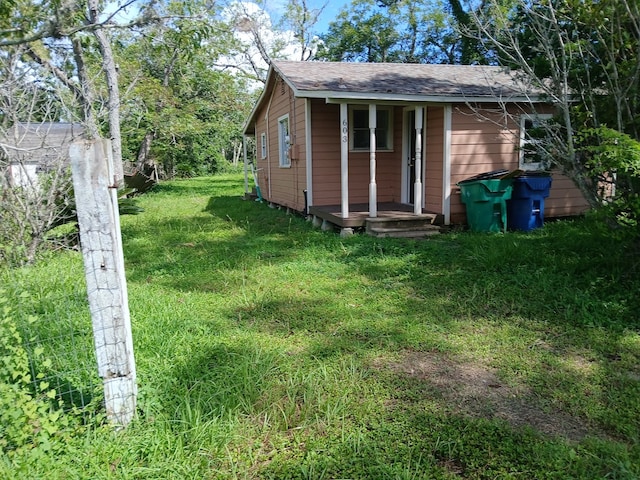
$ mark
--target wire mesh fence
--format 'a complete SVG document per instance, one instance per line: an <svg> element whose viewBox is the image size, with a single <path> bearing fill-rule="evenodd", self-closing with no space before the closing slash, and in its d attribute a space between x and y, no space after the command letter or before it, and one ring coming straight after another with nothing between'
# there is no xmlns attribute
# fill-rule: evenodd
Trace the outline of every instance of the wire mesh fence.
<svg viewBox="0 0 640 480"><path fill-rule="evenodd" d="M87 304L81 260L77 255L68 254L66 259L69 268L63 271L53 271L45 264L28 268L7 270L0 273L3 285L0 289L0 297L4 297L5 316L9 316L19 335L9 340L22 346L29 360L30 379L33 385L33 392L41 391L44 384L48 391L55 390L55 399L60 400L64 410L79 409L83 415L93 415L100 406L102 398L102 383L97 371L91 320Z"/></svg>
<svg viewBox="0 0 640 480"><path fill-rule="evenodd" d="M112 424L126 426L135 414L137 389L118 213L118 196L114 178L110 141L72 141L69 152L75 195L75 209L82 248L82 258L70 253L63 259L68 262L68 271L61 271L60 253L56 254L56 271L40 258L34 266L26 267L31 261L11 263L6 261L5 250L25 250L24 244L0 238L0 281L4 277L4 292L0 292L0 304L5 306L0 332L0 363L6 364L5 373L0 376L2 390L15 390L12 380L24 387L28 377L33 384L33 392L36 396L59 400L65 409L84 409L98 398L103 398L106 415ZM18 186L0 184L0 193L12 189L38 192L43 189L38 185ZM22 206L21 202L11 201L11 205ZM31 393L24 391L26 397L31 398Z"/></svg>

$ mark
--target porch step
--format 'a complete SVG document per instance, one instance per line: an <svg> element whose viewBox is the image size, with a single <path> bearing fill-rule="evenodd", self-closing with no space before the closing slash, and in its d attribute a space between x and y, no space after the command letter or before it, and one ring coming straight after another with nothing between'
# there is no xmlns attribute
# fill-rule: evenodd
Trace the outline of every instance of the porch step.
<svg viewBox="0 0 640 480"><path fill-rule="evenodd" d="M437 235L441 233L440 228L436 226L431 226L417 230L395 229L391 229L379 228L366 231L369 235L382 238L423 238L434 235Z"/></svg>
<svg viewBox="0 0 640 480"><path fill-rule="evenodd" d="M421 238L441 233L440 227L433 224L437 215L426 214L421 215L415 215L405 218L368 218L366 221L366 230L367 234L378 237L415 238Z"/></svg>

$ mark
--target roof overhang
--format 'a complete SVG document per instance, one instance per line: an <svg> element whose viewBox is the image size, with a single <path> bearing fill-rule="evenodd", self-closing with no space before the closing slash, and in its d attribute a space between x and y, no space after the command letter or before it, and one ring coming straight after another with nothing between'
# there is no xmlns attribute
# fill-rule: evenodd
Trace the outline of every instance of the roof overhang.
<svg viewBox="0 0 640 480"><path fill-rule="evenodd" d="M248 130L255 124L257 113L265 98L269 96L275 85L276 77L281 78L292 91L295 98L321 99L330 104L340 104L344 103L365 104L375 103L380 104L396 104L400 105L421 104L502 104L533 103L550 103L540 95L533 95L503 96L498 92L494 95L471 96L457 95L432 95L410 94L396 94L381 92L349 92L338 90L303 90L298 88L273 62L269 69L263 92L257 101L243 127L243 133L248 136L256 133Z"/></svg>
<svg viewBox="0 0 640 480"><path fill-rule="evenodd" d="M356 93L342 94L339 92L324 92L320 95L316 95L322 92L310 92L306 94L295 95L306 98L316 98L325 99L327 103L333 103L337 104L346 102L353 103L390 103L407 104L418 103L422 104L429 103L437 104L466 103L539 103L544 101L539 98L523 97L475 96L474 97L452 96L414 95L367 94Z"/></svg>
<svg viewBox="0 0 640 480"><path fill-rule="evenodd" d="M265 82L265 85L261 94L255 103L242 129L243 135L253 136L256 132L248 130L256 123L256 118L258 111L264 100L271 92L275 85L274 86L275 81L274 77L277 73L274 73L274 68L272 64L268 71L267 78Z"/></svg>

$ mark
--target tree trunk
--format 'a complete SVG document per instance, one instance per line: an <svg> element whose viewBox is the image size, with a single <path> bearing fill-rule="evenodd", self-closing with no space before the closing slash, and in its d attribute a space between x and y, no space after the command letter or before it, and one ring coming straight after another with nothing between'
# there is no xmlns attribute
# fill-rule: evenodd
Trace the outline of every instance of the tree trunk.
<svg viewBox="0 0 640 480"><path fill-rule="evenodd" d="M124 176L121 143L120 114L120 100L117 68L109 40L105 30L101 28L93 30L94 35L98 42L98 46L102 56L102 63L106 78L108 93L108 108L110 135L114 166L114 183L119 187L124 186ZM99 23L99 13L98 0L88 0L90 22L95 24Z"/></svg>
<svg viewBox="0 0 640 480"><path fill-rule="evenodd" d="M136 170L150 176L151 172L154 176L155 181L158 181L157 165L156 162L150 159L151 147L156 135L156 130L152 129L146 133L142 141L139 149L135 166ZM174 68L179 56L179 50L175 49L169 62L164 69L162 84L164 88L168 88L173 71ZM159 101L156 105L156 111L160 112L164 106Z"/></svg>
<svg viewBox="0 0 640 480"><path fill-rule="evenodd" d="M77 69L77 73L80 86L77 90L76 97L83 109L84 124L86 129L85 136L91 139L99 138L99 132L94 111L94 104L93 91L87 73L83 55L83 49L80 38L76 37L71 39Z"/></svg>
<svg viewBox="0 0 640 480"><path fill-rule="evenodd" d="M148 131L145 135L142 141L138 152L137 159L135 167L138 171L146 174L147 166L150 166L152 170L155 166L155 162L151 161L150 154L152 143L155 137L155 131Z"/></svg>

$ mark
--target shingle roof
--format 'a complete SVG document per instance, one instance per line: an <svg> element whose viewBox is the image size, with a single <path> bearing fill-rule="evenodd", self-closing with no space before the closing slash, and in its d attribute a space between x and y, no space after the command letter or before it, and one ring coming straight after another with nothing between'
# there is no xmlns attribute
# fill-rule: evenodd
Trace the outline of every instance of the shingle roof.
<svg viewBox="0 0 640 480"><path fill-rule="evenodd" d="M522 84L515 74L501 67L487 66L414 64L382 63L311 62L273 61L273 67L294 90L297 96L332 96L336 98L342 98L354 95L375 98L386 96L455 98L492 99L500 98L507 99L514 97L522 98L538 93Z"/></svg>
<svg viewBox="0 0 640 480"><path fill-rule="evenodd" d="M320 98L330 102L397 102L401 104L422 103L507 102L546 102L542 91L527 84L523 77L502 67L483 66L341 62L308 62L275 60L271 65L264 91L254 107L245 124L243 131L247 133L256 120L255 116L260 106L268 97L280 76L291 88L295 96L303 98Z"/></svg>
<svg viewBox="0 0 640 480"><path fill-rule="evenodd" d="M0 141L3 151L11 162L32 163L46 164L50 162L54 162L67 157L69 143L80 137L83 131L82 126L78 124L51 122L41 123L19 123L10 128Z"/></svg>

